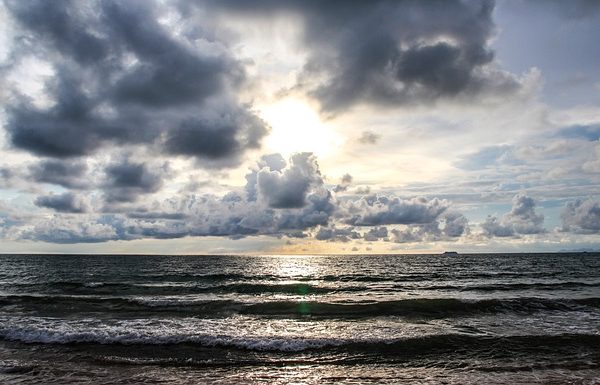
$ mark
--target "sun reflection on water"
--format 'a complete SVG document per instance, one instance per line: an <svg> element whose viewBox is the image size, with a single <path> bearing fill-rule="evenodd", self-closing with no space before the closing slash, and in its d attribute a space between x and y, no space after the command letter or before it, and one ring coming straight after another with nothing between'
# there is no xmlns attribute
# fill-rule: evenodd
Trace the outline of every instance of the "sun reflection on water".
<svg viewBox="0 0 600 385"><path fill-rule="evenodd" d="M278 261L275 265L275 268L279 276L287 278L291 280L303 279L303 280L317 276L321 272L322 268L318 261L318 257L307 255L299 255L295 256L277 256Z"/></svg>
<svg viewBox="0 0 600 385"><path fill-rule="evenodd" d="M317 277L322 271L322 266L318 261L318 257L307 255L298 255L296 256L277 256L278 260L276 267L277 275L288 280L289 283L297 283L296 290L296 294L302 297L297 302L296 312L301 315L311 315L311 304L308 297L311 293L311 285L305 281ZM303 282L297 282L300 278Z"/></svg>

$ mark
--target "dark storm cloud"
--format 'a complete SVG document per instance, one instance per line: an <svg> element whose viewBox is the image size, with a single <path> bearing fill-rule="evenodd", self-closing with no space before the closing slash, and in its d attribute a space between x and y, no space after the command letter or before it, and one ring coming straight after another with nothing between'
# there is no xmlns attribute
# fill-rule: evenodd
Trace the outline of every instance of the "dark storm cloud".
<svg viewBox="0 0 600 385"><path fill-rule="evenodd" d="M34 203L38 206L52 209L58 212L69 213L82 213L87 212L89 208L82 198L70 192L67 192L62 194L53 194L36 198Z"/></svg>
<svg viewBox="0 0 600 385"><path fill-rule="evenodd" d="M493 52L487 47L487 40L492 36L494 28L492 20L493 2L471 2L455 1L433 2L407 1L356 2L354 6L339 4L337 8L323 6L309 15L306 42L319 48L306 65L305 78L322 77L326 78L311 90L326 110L336 111L360 102L395 105L429 103L436 100L498 92L503 93L516 89L517 85L512 78L492 68ZM338 8L346 8L344 17L340 17Z"/></svg>
<svg viewBox="0 0 600 385"><path fill-rule="evenodd" d="M396 224L421 224L434 222L449 206L448 202L443 200L433 199L429 200L422 197L413 198L408 200L392 197L371 195L363 197L358 200L345 202L343 206L345 217L343 221L348 224L358 226L372 226Z"/></svg>
<svg viewBox="0 0 600 385"><path fill-rule="evenodd" d="M65 161L49 160L43 160L29 167L29 171L32 178L37 182L48 183L62 186L68 188L84 189L93 187L90 181L85 178L87 167L86 163L82 162L63 160Z"/></svg>
<svg viewBox="0 0 600 385"><path fill-rule="evenodd" d="M580 199L573 202L568 202L565 207L561 215L563 223L563 230L579 233L587 233L592 234L600 232L600 201L592 199L582 200Z"/></svg>
<svg viewBox="0 0 600 385"><path fill-rule="evenodd" d="M92 64L106 57L110 47L108 42L94 35L91 30L87 30L86 21L77 17L76 3L68 0L56 1L33 0L29 1L10 0L5 2L11 12L22 25L29 29L46 42L54 44L57 49L72 57L77 61L83 64Z"/></svg>
<svg viewBox="0 0 600 385"><path fill-rule="evenodd" d="M106 182L103 187L106 194L106 200L109 202L131 202L136 200L141 195L157 192L162 186L163 182L163 175L165 171L166 165L161 168L155 169L150 169L146 164L136 163L127 159L122 162L110 165L106 169Z"/></svg>
<svg viewBox="0 0 600 385"><path fill-rule="evenodd" d="M535 211L536 204L533 198L521 193L519 193L512 198L512 207L510 212L506 214L500 219L494 216L488 216L482 226L485 234L489 236L502 237L508 237L520 235L535 234L543 233L547 230L543 227L544 216Z"/></svg>
<svg viewBox="0 0 600 385"><path fill-rule="evenodd" d="M262 137L267 133L266 125L262 120L245 110L241 109L231 110L212 118L193 118L183 122L166 133L165 148L169 154L195 156L212 160L216 160L224 158L235 158L245 149L258 148Z"/></svg>
<svg viewBox="0 0 600 385"><path fill-rule="evenodd" d="M310 52L300 84L320 100L325 110L336 111L361 102L388 105L400 105L420 103L431 103L437 100L466 96L470 97L483 94L501 94L516 90L518 84L512 77L493 67L493 53L487 45L494 32L492 17L494 1L415 1L378 0L372 1L301 1L297 0L277 1L266 0L246 1L232 0L213 2L213 6L261 16L276 12L298 15L304 20L304 41Z"/></svg>
<svg viewBox="0 0 600 385"><path fill-rule="evenodd" d="M8 107L8 124L7 129L12 143L15 147L26 150L37 155L61 158L81 156L91 154L108 142L117 144L128 143L139 143L147 139L151 127L142 126L143 121L138 118L103 118L93 111L96 103L83 93L81 89L82 84L76 84L81 80L73 79L66 71L58 73L52 83L47 86L53 93L56 105L47 109L40 109L25 101ZM157 133L151 133L150 137L156 137Z"/></svg>
<svg viewBox="0 0 600 385"><path fill-rule="evenodd" d="M225 56L202 56L177 41L160 26L149 2L130 2L118 3L106 1L102 3L103 22L110 25L110 37L119 41L141 60L118 79L113 90L116 99L121 102L129 102L158 107L168 106L201 101L220 92L229 76L232 82L243 77L243 70L236 61Z"/></svg>
<svg viewBox="0 0 600 385"><path fill-rule="evenodd" d="M15 49L13 56L24 56L32 53L51 64L55 73L46 85L46 92L54 103L49 108L40 108L17 95L7 107L9 139L15 147L40 155L60 158L90 155L107 145L155 145L167 153L213 160L228 159L222 162L213 162L212 166L229 166L240 163L239 157L249 148L257 148L268 127L245 106L236 101L234 94L245 78L243 65L231 55L224 44L214 40L214 36L198 36L176 35L158 21L160 5L147 1L105 1L96 3L31 1L27 2L8 1L7 8L22 27L20 39L28 43ZM205 41L211 44L197 45L196 41ZM182 14L182 24L188 22Z"/></svg>

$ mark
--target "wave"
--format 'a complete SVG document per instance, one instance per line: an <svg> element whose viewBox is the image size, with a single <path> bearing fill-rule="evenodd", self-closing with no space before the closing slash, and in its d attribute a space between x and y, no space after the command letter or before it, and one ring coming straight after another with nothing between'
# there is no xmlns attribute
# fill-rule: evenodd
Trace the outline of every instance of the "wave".
<svg viewBox="0 0 600 385"><path fill-rule="evenodd" d="M600 282L585 282L569 281L567 282L554 282L546 283L542 282L534 283L500 283L477 285L472 284L468 285L459 285L455 284L445 285L435 285L420 287L416 286L410 287L411 289L426 290L445 290L468 291L481 291L485 292L494 291L509 291L532 290L553 291L563 289L574 289L600 287ZM405 286L395 286L395 288L408 288Z"/></svg>
<svg viewBox="0 0 600 385"><path fill-rule="evenodd" d="M281 301L246 302L229 299L213 299L202 297L117 297L46 295L9 295L0 297L0 307L12 307L17 306L23 310L36 311L41 314L50 313L106 312L108 316L121 312L138 312L183 314L204 317L214 317L225 316L236 313L264 317L302 317L307 316L325 318L368 318L384 316L397 316L409 318L447 318L480 314L509 313L530 313L544 311L587 311L600 307L600 298L595 297L575 299L553 299L532 297L520 298L470 300L451 298L408 299L374 302L334 302L285 300Z"/></svg>
<svg viewBox="0 0 600 385"><path fill-rule="evenodd" d="M368 303L335 303L284 301L256 303L245 307L242 312L249 314L280 316L296 314L326 317L366 317L389 316L401 316L415 318L442 318L483 313L502 313L506 312L529 313L540 311L571 311L582 310L586 307L600 307L600 298L572 299L565 299L555 300L540 298L487 299L479 300L468 300L452 298L438 298L436 299L409 299Z"/></svg>
<svg viewBox="0 0 600 385"><path fill-rule="evenodd" d="M589 347L595 349L600 345L600 335L594 334L523 335L510 336L500 336L453 334L434 334L397 338L345 338L265 337L245 337L222 335L196 334L170 334L160 335L139 330L130 331L105 329L85 330L54 329L41 327L37 328L22 326L10 328L0 326L0 339L27 343L54 344L149 345L195 345L203 347L229 348L258 351L289 352L299 352L308 350L332 349L369 352L385 352L389 354L409 354L415 351L426 353L438 350L498 349L509 349L519 347L529 349L542 346L548 349L554 347L558 348L567 346L572 348Z"/></svg>
<svg viewBox="0 0 600 385"><path fill-rule="evenodd" d="M213 294L246 294L250 295L271 294L296 295L323 295L339 293L369 292L418 291L441 291L478 292L511 291L536 290L541 291L574 290L600 287L600 282L585 282L577 281L555 282L519 283L461 284L454 282L447 284L438 284L428 285L414 284L367 286L365 282L357 282L353 286L350 280L341 285L297 281L293 282L249 282L239 281L230 283L182 282L95 282L60 281L56 282L3 285L7 292L20 293L39 293L73 295L117 295L121 296L130 295L174 295Z"/></svg>
<svg viewBox="0 0 600 385"><path fill-rule="evenodd" d="M104 294L109 295L113 294L126 295L181 295L211 293L272 294L309 295L326 294L344 291L346 292L365 291L366 287L357 286L335 287L320 286L302 282L278 284L274 283L240 282L214 285L198 284L183 284L175 282L148 283L120 282L53 282L42 284L22 284L17 286L18 291L61 294ZM13 290L16 285L12 285Z"/></svg>

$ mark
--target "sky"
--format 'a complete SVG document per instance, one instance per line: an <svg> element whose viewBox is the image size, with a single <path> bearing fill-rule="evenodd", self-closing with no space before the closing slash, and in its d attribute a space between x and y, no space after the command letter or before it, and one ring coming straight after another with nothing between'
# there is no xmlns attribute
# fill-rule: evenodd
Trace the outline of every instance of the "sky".
<svg viewBox="0 0 600 385"><path fill-rule="evenodd" d="M209 254L246 253L252 254L475 252L544 252L600 249L600 72L600 1L563 1L269 0L75 1L7 0L0 2L0 252Z"/></svg>

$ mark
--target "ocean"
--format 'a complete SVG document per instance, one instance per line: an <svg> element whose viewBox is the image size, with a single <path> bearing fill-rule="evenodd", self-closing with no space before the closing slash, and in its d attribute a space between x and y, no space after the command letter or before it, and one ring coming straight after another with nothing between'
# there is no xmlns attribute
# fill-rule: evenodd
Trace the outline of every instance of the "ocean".
<svg viewBox="0 0 600 385"><path fill-rule="evenodd" d="M600 384L600 253L559 253L549 254L261 256L0 255L0 384L400 384Z"/></svg>

